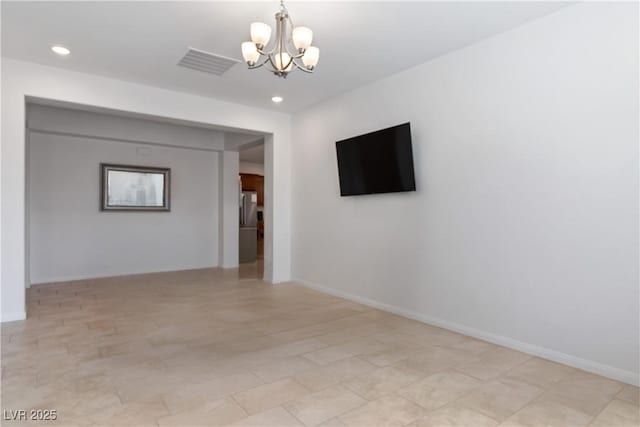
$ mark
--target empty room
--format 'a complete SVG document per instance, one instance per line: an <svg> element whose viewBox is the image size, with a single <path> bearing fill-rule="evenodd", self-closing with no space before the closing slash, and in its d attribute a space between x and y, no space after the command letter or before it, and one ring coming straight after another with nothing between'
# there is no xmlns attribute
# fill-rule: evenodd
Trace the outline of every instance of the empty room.
<svg viewBox="0 0 640 427"><path fill-rule="evenodd" d="M1 426L186 426L640 427L640 4L635 2L485 1L1 1L0 241Z"/></svg>

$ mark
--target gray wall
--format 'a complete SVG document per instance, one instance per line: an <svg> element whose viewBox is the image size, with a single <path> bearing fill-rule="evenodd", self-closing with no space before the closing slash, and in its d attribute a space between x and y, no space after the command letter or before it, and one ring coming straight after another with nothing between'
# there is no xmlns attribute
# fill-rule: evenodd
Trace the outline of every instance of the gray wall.
<svg viewBox="0 0 640 427"><path fill-rule="evenodd" d="M29 131L28 175L30 274L31 284L74 279L218 266L219 250L219 153L203 148L221 148L223 141L221 134L204 130L90 113L36 106L30 107L29 116ZM167 167L171 168L171 212L99 212L99 166L100 162ZM135 144L135 139L163 145ZM198 147L203 149L178 148L179 145ZM100 135L96 138L78 135Z"/></svg>

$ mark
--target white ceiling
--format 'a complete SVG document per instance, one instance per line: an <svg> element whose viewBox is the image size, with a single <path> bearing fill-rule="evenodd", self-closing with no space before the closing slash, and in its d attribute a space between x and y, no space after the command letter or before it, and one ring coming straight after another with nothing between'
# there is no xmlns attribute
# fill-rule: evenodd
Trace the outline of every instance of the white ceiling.
<svg viewBox="0 0 640 427"><path fill-rule="evenodd" d="M241 148L239 152L239 160L242 161L260 164L264 164L264 144L260 144L250 148L245 149Z"/></svg>
<svg viewBox="0 0 640 427"><path fill-rule="evenodd" d="M314 44L320 48L320 62L313 76L297 71L282 80L263 70L248 70L242 62L220 77L176 66L189 46L241 60L240 43L248 39L250 22L263 21L273 26L273 15L278 9L278 1L246 2L110 2L93 1L71 2L22 2L2 1L2 56L112 77L269 109L291 112L353 89L552 12L567 4L562 2L330 2L286 2L295 24L309 26L314 32ZM49 51L52 44L62 44L73 51L69 57L60 57ZM279 105L271 103L270 98L277 93L286 99Z"/></svg>

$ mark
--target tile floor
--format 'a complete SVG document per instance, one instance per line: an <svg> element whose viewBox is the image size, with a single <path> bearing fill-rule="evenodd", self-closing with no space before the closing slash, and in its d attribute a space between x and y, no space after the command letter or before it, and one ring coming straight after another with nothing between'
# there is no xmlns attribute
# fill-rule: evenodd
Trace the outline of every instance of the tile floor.
<svg viewBox="0 0 640 427"><path fill-rule="evenodd" d="M250 265L231 272L214 269L132 276L35 286L27 291L28 321L2 324L2 410L36 409L57 410L58 419L41 425L223 426L467 426L639 426L638 388L323 294L292 284L270 286L256 279L260 266ZM20 425L28 423L3 421L2 425Z"/></svg>

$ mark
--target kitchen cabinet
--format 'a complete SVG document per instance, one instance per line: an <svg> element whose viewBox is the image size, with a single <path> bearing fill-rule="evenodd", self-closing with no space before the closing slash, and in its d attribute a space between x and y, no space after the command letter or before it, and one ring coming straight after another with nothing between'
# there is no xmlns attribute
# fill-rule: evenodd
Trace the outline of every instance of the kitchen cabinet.
<svg viewBox="0 0 640 427"><path fill-rule="evenodd" d="M255 174L251 174L241 173L240 176L241 177L242 189L244 191L256 191L257 195L257 202L258 206L264 206L264 177L260 175Z"/></svg>

